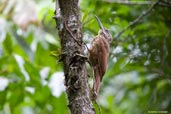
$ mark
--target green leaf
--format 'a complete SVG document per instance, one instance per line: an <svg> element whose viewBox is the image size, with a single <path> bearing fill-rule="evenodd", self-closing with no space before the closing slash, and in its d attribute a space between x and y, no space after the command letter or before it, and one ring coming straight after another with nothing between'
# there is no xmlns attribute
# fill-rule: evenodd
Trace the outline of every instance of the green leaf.
<svg viewBox="0 0 171 114"><path fill-rule="evenodd" d="M0 91L0 110L3 109L3 105L5 104L6 100L7 91L6 90L4 91Z"/></svg>
<svg viewBox="0 0 171 114"><path fill-rule="evenodd" d="M13 43L11 37L11 35L9 34L7 34L5 39L3 43L4 49L8 52L6 53L11 54L13 50Z"/></svg>

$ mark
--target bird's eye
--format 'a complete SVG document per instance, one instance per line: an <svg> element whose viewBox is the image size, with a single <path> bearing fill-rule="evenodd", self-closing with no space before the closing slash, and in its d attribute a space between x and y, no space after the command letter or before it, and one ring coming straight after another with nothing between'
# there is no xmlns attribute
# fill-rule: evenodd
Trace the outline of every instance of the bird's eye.
<svg viewBox="0 0 171 114"><path fill-rule="evenodd" d="M104 31L107 33L109 33L109 31L107 30Z"/></svg>

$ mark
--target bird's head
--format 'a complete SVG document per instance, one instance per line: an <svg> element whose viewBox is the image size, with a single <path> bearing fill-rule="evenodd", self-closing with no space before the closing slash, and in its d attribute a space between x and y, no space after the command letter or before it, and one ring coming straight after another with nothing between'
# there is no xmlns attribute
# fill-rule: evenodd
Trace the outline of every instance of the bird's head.
<svg viewBox="0 0 171 114"><path fill-rule="evenodd" d="M102 24L100 20L97 16L95 16L100 28L99 32L97 33L100 35L104 36L105 40L106 38L109 43L112 41L112 36L110 32L108 31L110 30L105 29Z"/></svg>

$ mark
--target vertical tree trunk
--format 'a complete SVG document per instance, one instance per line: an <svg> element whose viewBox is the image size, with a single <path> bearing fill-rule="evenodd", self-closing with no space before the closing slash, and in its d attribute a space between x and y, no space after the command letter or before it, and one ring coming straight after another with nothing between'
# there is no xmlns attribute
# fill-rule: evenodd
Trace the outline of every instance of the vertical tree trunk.
<svg viewBox="0 0 171 114"><path fill-rule="evenodd" d="M85 61L86 59L83 55L84 48L84 44L82 42L82 28L80 18L80 13L78 4L78 0L60 0L55 2L60 4L59 5L60 11L57 7L56 10L55 15L54 17L56 21L58 30L58 33L61 40L62 51L62 55L61 59L64 63L64 67L65 81L67 89L66 91L68 96L69 104L68 106L71 112L71 114L95 114L90 98L90 93L89 89L87 73L85 65Z"/></svg>

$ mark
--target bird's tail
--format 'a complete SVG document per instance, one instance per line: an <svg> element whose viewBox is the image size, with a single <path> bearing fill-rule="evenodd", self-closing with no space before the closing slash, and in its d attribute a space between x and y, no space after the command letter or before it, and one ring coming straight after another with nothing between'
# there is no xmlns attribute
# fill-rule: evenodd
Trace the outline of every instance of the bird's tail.
<svg viewBox="0 0 171 114"><path fill-rule="evenodd" d="M101 77L98 71L99 70L94 70L94 77L95 77L93 85L93 99L96 100L98 96L99 91L100 89Z"/></svg>

